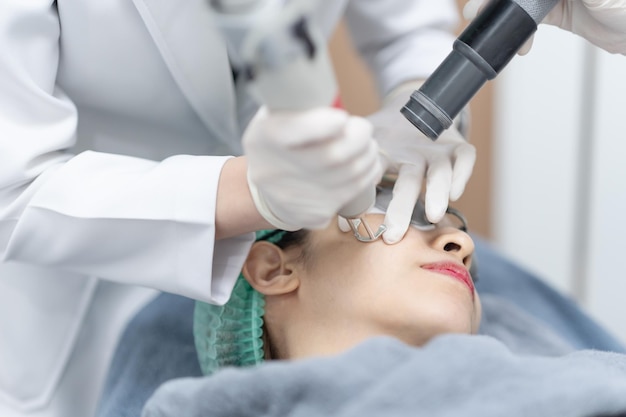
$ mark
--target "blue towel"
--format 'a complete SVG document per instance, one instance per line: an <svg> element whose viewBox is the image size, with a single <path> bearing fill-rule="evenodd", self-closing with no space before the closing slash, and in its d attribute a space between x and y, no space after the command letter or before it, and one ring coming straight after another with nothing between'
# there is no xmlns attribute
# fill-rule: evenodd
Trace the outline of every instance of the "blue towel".
<svg viewBox="0 0 626 417"><path fill-rule="evenodd" d="M518 355L490 336L441 335L420 348L412 347L390 337L373 338L338 356L294 361L272 361L254 368L224 369L210 377L177 379L162 385L148 401L142 413L142 417L244 417L249 416L284 417L332 416L336 417L403 416L550 417L580 417L615 415L626 412L626 354L587 350L574 352L561 356Z"/></svg>

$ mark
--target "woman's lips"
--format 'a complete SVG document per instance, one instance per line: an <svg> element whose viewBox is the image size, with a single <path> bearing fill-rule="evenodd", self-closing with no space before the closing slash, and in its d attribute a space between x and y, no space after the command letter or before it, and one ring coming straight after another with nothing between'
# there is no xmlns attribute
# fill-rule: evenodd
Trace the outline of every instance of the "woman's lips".
<svg viewBox="0 0 626 417"><path fill-rule="evenodd" d="M468 287L471 292L473 297L474 291L474 285L472 280L468 271L464 266L451 262L442 262L438 263L429 264L421 266L424 269L429 270L449 276L462 282Z"/></svg>

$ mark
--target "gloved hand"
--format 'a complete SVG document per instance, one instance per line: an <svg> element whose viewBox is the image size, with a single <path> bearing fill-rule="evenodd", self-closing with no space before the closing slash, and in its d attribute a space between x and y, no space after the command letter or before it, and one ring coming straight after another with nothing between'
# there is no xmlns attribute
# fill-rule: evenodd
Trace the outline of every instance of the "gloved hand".
<svg viewBox="0 0 626 417"><path fill-rule="evenodd" d="M626 0L561 0L547 16L542 23L553 25L572 32L581 36L600 48L612 53L626 54ZM485 0L469 0L462 11L466 19L473 19ZM522 55L529 51L532 44L532 38L522 47L519 53Z"/></svg>
<svg viewBox="0 0 626 417"><path fill-rule="evenodd" d="M384 167L387 173L397 174L393 192L393 198L388 207L385 219L386 231L383 235L385 243L395 243L401 240L408 229L412 212L421 191L423 181L426 180L425 201L426 214L429 220L435 223L441 220L444 216L450 200L455 201L461 196L471 175L475 161L476 153L474 146L468 143L458 130L455 123L435 141L425 136L400 113L400 109L405 105L413 91L419 88L422 82L412 82L400 86L385 99L381 110L368 117L374 126L374 135L380 147Z"/></svg>
<svg viewBox="0 0 626 417"><path fill-rule="evenodd" d="M290 231L302 228L325 228L340 209L368 187L374 188L382 176L382 165L379 157L378 146L372 135L372 125L366 119L348 115L345 111L331 108L320 108L299 112L279 112L271 114L263 107L251 121L243 136L243 147L248 160L248 183L256 208L265 219L277 228Z"/></svg>

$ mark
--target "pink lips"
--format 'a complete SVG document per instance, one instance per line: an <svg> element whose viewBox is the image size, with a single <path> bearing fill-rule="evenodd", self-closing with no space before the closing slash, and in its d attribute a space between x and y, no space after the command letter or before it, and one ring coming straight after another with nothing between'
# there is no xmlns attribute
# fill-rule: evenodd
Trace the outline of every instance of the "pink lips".
<svg viewBox="0 0 626 417"><path fill-rule="evenodd" d="M453 262L441 262L424 265L421 267L424 269L429 270L449 276L462 282L469 288L473 297L474 291L474 285L469 273L467 269L463 266Z"/></svg>

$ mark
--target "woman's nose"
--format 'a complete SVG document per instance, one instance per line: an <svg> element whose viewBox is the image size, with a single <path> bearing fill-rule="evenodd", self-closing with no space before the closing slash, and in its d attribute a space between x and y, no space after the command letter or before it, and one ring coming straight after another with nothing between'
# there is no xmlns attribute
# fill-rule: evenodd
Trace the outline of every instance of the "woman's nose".
<svg viewBox="0 0 626 417"><path fill-rule="evenodd" d="M434 231L437 235L432 242L433 247L438 250L444 251L452 254L460 260L468 269L471 264L471 258L475 248L472 238L465 232L453 227L444 227L442 228L438 228Z"/></svg>

